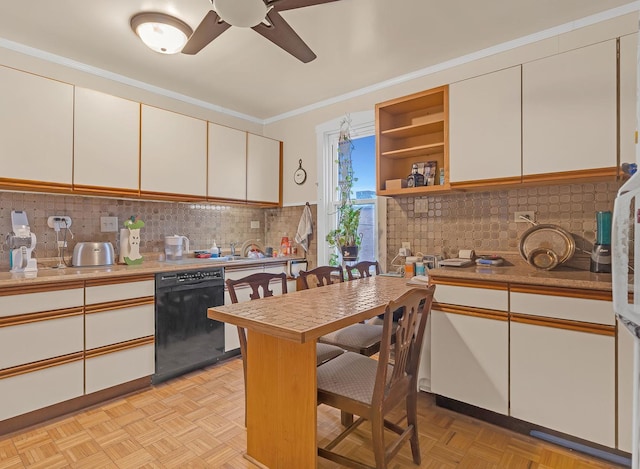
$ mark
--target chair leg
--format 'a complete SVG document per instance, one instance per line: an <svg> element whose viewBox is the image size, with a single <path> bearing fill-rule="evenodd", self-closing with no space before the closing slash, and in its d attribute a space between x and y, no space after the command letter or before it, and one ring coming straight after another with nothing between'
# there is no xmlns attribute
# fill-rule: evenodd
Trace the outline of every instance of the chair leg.
<svg viewBox="0 0 640 469"><path fill-rule="evenodd" d="M407 418L407 425L413 428L412 434L410 438L410 445L414 463L420 466L421 462L421 457L419 445L419 439L417 425L417 392L415 391L409 393L406 400Z"/></svg>
<svg viewBox="0 0 640 469"><path fill-rule="evenodd" d="M351 425L354 421L353 414L343 411L341 411L341 424L345 427L347 427Z"/></svg>
<svg viewBox="0 0 640 469"><path fill-rule="evenodd" d="M372 437L373 450L376 464L376 469L387 469L386 458L386 451L384 440L384 419L381 414L374 415L371 421Z"/></svg>

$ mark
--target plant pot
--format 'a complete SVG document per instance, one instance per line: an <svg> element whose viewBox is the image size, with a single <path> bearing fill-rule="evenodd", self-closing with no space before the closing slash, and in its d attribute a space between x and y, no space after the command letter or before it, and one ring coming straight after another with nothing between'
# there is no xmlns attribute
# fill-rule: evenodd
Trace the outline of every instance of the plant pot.
<svg viewBox="0 0 640 469"><path fill-rule="evenodd" d="M342 259L345 261L352 261L357 259L358 253L358 248L357 244L352 246L342 246L341 249Z"/></svg>

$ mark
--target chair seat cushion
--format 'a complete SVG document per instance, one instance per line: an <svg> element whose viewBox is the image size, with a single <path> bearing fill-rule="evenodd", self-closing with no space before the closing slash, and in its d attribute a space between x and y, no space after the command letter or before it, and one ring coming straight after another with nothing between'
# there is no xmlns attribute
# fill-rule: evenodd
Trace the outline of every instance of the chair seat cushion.
<svg viewBox="0 0 640 469"><path fill-rule="evenodd" d="M375 324L366 324L358 323L325 335L319 338L318 342L334 345L338 346L346 350L370 356L378 352L382 335L383 326Z"/></svg>
<svg viewBox="0 0 640 469"><path fill-rule="evenodd" d="M320 393L324 392L346 397L365 404L371 404L374 387L375 383L378 361L360 354L351 352L347 352L322 365L317 368L317 386ZM389 372L387 376L391 376L393 367L389 365Z"/></svg>
<svg viewBox="0 0 640 469"><path fill-rule="evenodd" d="M344 353L346 351L339 347L327 344L317 343L316 346L317 366L318 366Z"/></svg>

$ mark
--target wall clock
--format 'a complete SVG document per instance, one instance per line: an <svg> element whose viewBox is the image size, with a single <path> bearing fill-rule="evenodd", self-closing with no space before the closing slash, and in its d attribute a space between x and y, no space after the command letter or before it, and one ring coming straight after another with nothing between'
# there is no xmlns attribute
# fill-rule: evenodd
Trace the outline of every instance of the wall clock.
<svg viewBox="0 0 640 469"><path fill-rule="evenodd" d="M302 159L300 159L299 162L299 166L294 173L294 182L299 185L301 185L306 181L307 175L306 171L302 166Z"/></svg>

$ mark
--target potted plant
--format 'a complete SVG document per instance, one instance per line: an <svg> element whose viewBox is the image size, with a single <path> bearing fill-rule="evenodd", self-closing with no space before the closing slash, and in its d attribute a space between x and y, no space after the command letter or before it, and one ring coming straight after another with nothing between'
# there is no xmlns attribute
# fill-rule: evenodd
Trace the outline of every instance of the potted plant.
<svg viewBox="0 0 640 469"><path fill-rule="evenodd" d="M358 255L358 249L361 243L362 234L358 233L361 207L354 207L351 197L352 188L355 181L351 157L353 147L350 135L349 119L344 119L341 124L338 146L338 190L340 194L340 204L337 209L338 220L336 228L327 234L326 240L330 247L336 250L331 256L330 263L334 265L340 263L340 257L343 261L350 260L356 260Z"/></svg>

